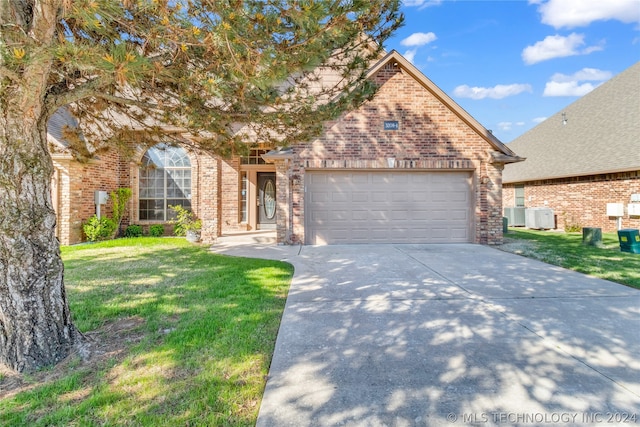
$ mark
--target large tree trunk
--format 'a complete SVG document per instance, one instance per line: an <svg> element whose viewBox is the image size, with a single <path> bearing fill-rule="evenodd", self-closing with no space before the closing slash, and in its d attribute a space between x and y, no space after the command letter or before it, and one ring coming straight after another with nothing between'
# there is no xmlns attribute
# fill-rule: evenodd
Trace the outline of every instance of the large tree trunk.
<svg viewBox="0 0 640 427"><path fill-rule="evenodd" d="M0 105L0 148L0 361L18 372L35 370L44 366L55 364L69 354L76 334L71 321L63 283L63 264L60 256L59 243L55 235L55 213L52 207L50 185L53 167L46 140L46 118L42 115L30 116L28 111L21 114L7 105Z"/></svg>

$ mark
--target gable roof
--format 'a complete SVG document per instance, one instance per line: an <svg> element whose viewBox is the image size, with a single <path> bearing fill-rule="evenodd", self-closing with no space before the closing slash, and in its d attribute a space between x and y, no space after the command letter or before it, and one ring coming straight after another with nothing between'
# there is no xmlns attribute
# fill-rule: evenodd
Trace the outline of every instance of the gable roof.
<svg viewBox="0 0 640 427"><path fill-rule="evenodd" d="M497 163L509 163L520 162L524 160L515 153L490 132L475 119L410 62L395 50L393 50L378 61L367 73L370 78L386 65L391 62L395 63L405 71L456 115L494 148L497 152L492 154L493 160Z"/></svg>
<svg viewBox="0 0 640 427"><path fill-rule="evenodd" d="M638 62L508 144L509 148L528 159L524 163L506 166L503 175L503 183L510 183L640 170L640 62ZM566 116L566 125L562 122Z"/></svg>

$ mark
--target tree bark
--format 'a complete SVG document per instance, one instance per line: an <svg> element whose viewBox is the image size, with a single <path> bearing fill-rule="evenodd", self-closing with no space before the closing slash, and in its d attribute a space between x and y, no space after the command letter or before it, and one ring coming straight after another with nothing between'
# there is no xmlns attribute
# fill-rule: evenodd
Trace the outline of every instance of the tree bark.
<svg viewBox="0 0 640 427"><path fill-rule="evenodd" d="M46 119L20 114L7 105L2 105L0 121L0 361L16 371L33 371L44 366L55 364L68 355L74 342L75 330L71 322L63 281L63 264L60 256L59 243L55 235L55 213L52 207L50 184L53 167L46 140Z"/></svg>

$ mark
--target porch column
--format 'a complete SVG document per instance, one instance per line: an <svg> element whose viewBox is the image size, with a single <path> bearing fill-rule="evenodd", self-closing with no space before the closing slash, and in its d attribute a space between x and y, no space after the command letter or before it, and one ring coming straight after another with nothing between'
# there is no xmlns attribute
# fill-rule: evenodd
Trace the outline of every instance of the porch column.
<svg viewBox="0 0 640 427"><path fill-rule="evenodd" d="M209 244L215 243L217 238L221 235L221 199L220 201L221 166L220 159L209 154L202 153L200 157L200 173L198 179L198 186L199 208L197 214L202 222L201 238L202 243Z"/></svg>

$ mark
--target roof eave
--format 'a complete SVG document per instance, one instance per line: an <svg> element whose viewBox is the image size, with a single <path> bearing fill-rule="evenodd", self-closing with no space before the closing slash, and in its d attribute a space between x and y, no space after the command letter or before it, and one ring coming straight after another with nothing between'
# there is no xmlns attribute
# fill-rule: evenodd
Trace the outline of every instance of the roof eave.
<svg viewBox="0 0 640 427"><path fill-rule="evenodd" d="M292 148L288 147L286 148L279 148L270 151L266 153L261 156L265 161L269 163L273 163L277 161L289 160L293 159L293 153Z"/></svg>
<svg viewBox="0 0 640 427"><path fill-rule="evenodd" d="M561 179L590 176L598 175L613 174L629 172L640 172L640 168L636 167L632 167L620 169L610 170L593 171L573 174L560 175L552 176L532 177L528 177L515 179L503 179L503 184L511 184L524 183L528 182Z"/></svg>
<svg viewBox="0 0 640 427"><path fill-rule="evenodd" d="M509 164L521 162L526 160L526 158L515 155L508 155L503 153L495 152L491 152L491 163L498 164Z"/></svg>

